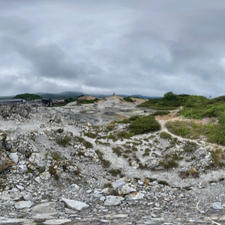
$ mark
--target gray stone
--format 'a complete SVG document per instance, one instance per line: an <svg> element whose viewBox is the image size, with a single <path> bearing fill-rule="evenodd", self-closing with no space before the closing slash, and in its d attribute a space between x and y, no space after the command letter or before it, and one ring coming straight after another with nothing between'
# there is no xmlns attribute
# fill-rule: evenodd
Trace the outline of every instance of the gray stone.
<svg viewBox="0 0 225 225"><path fill-rule="evenodd" d="M48 225L60 225L71 222L71 220L69 219L51 219L53 220L48 220L43 223L43 224Z"/></svg>
<svg viewBox="0 0 225 225"><path fill-rule="evenodd" d="M105 201L104 204L104 205L109 206L116 206L120 204L121 204L121 202L125 199L123 197L115 196L107 196Z"/></svg>
<svg viewBox="0 0 225 225"><path fill-rule="evenodd" d="M221 202L216 202L212 203L212 208L216 210L222 210L223 208L223 206Z"/></svg>
<svg viewBox="0 0 225 225"><path fill-rule="evenodd" d="M15 208L18 209L30 208L33 204L31 201L20 201L15 203Z"/></svg>
<svg viewBox="0 0 225 225"><path fill-rule="evenodd" d="M144 198L144 194L141 192L135 192L133 193L132 193L126 196L127 199L130 200L139 200Z"/></svg>
<svg viewBox="0 0 225 225"><path fill-rule="evenodd" d="M127 184L123 185L123 186L119 188L118 192L120 195L124 195L134 192L136 192L136 190L134 186L130 184Z"/></svg>
<svg viewBox="0 0 225 225"><path fill-rule="evenodd" d="M125 183L126 182L122 179L120 179L114 182L112 182L112 186L115 190L116 189L124 185Z"/></svg>
<svg viewBox="0 0 225 225"><path fill-rule="evenodd" d="M16 154L18 153L10 153L9 157L16 165L18 163L19 159L18 155Z"/></svg>
<svg viewBox="0 0 225 225"><path fill-rule="evenodd" d="M80 211L81 210L89 207L89 205L83 202L78 201L64 198L60 199L65 203L67 207L72 209Z"/></svg>
<svg viewBox="0 0 225 225"><path fill-rule="evenodd" d="M55 214L57 213L55 209L56 207L56 203L54 202L45 202L47 203L43 203L33 206L32 209L32 213L35 214Z"/></svg>

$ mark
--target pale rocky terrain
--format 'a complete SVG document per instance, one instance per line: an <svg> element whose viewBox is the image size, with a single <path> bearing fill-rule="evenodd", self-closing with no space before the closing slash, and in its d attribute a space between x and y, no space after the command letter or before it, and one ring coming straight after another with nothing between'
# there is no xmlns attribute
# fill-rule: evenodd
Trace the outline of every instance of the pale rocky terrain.
<svg viewBox="0 0 225 225"><path fill-rule="evenodd" d="M165 126L166 121L175 118L156 117L162 127L161 131L132 137L128 139L117 137L118 132L127 131L127 125L115 122L134 115L148 115L154 111L135 107L141 102L127 102L116 96L104 99L92 104L78 105L74 102L62 107L43 107L35 108L28 105L8 106L0 106L0 225L7 224L32 224L36 225L47 224L59 224L98 225L109 224L116 225L141 224L163 225L178 224L186 225L203 224L225 224L225 170L217 168L212 166L213 160L211 152L219 146L208 143L204 140L189 140L178 137L170 133L171 138L166 138L159 135L163 131L169 133ZM166 168L165 163L175 158L178 165L174 168Z"/></svg>

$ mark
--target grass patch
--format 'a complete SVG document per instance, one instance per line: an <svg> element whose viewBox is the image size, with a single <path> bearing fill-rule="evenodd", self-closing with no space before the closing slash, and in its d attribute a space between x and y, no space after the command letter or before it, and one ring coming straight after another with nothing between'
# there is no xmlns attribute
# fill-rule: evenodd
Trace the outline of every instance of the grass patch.
<svg viewBox="0 0 225 225"><path fill-rule="evenodd" d="M197 150L198 146L196 143L192 142L186 142L184 146L184 150L185 152L189 152L189 153L193 152Z"/></svg>
<svg viewBox="0 0 225 225"><path fill-rule="evenodd" d="M124 97L123 99L127 102L133 102L131 103L135 102L131 97Z"/></svg>
<svg viewBox="0 0 225 225"><path fill-rule="evenodd" d="M99 150L97 150L95 151L98 156L98 157L101 162L103 166L103 167L107 168L110 167L111 163L110 161L106 160L103 158L103 153Z"/></svg>
<svg viewBox="0 0 225 225"><path fill-rule="evenodd" d="M161 127L159 123L158 123L152 115L147 115L149 116L141 116L137 117L134 121L132 118L132 121L129 126L129 131L134 135L144 134L146 133L158 131L162 128Z"/></svg>
<svg viewBox="0 0 225 225"><path fill-rule="evenodd" d="M96 98L92 100L81 99L77 99L77 103L78 105L85 104L92 104L96 102L97 101L99 100Z"/></svg>
<svg viewBox="0 0 225 225"><path fill-rule="evenodd" d="M93 148L93 144L85 140L84 138L77 136L75 139L81 143L87 148Z"/></svg>
<svg viewBox="0 0 225 225"><path fill-rule="evenodd" d="M119 147L116 147L112 148L113 153L115 153L119 158L122 154L123 149L122 148L118 146Z"/></svg>
<svg viewBox="0 0 225 225"><path fill-rule="evenodd" d="M121 169L112 169L108 171L111 175L115 177L120 176L122 176L122 172Z"/></svg>
<svg viewBox="0 0 225 225"><path fill-rule="evenodd" d="M225 167L225 153L222 149L218 148L215 150L210 152L212 159L211 167L216 168L221 168Z"/></svg>
<svg viewBox="0 0 225 225"><path fill-rule="evenodd" d="M156 116L160 116L167 115L171 112L170 111L164 110L159 110L155 112L151 115Z"/></svg>
<svg viewBox="0 0 225 225"><path fill-rule="evenodd" d="M57 137L56 139L56 143L61 146L65 147L70 144L71 140L71 137L70 137L66 135L66 136L61 137Z"/></svg>
<svg viewBox="0 0 225 225"><path fill-rule="evenodd" d="M192 122L186 121L171 121L166 124L167 129L172 133L178 136L185 138L197 139L201 137L199 136L206 135L208 131L208 130L206 126L202 125L199 123Z"/></svg>
<svg viewBox="0 0 225 225"><path fill-rule="evenodd" d="M88 137L93 139L97 137L99 135L97 133L87 132L83 134Z"/></svg>
<svg viewBox="0 0 225 225"><path fill-rule="evenodd" d="M52 152L51 155L52 159L56 161L58 161L62 160L62 156L60 152Z"/></svg>
<svg viewBox="0 0 225 225"><path fill-rule="evenodd" d="M168 140L171 140L172 138L172 137L169 133L165 132L161 132L160 134L160 138Z"/></svg>
<svg viewBox="0 0 225 225"><path fill-rule="evenodd" d="M202 124L189 121L172 121L167 123L166 125L169 131L174 134L180 136L184 138L194 139L198 139L203 136L206 137L208 142L214 143L225 146L225 125L224 118L220 116L219 124L212 124L204 125Z"/></svg>

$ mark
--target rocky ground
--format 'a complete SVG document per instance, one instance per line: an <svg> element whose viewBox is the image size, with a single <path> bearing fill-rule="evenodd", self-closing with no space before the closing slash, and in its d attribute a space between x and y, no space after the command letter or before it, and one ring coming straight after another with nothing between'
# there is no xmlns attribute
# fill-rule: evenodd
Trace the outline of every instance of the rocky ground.
<svg viewBox="0 0 225 225"><path fill-rule="evenodd" d="M203 140L194 141L181 138L169 133L165 126L165 120L161 117L157 117L162 127L162 131L127 138L123 137L128 125L115 122L134 115L146 115L153 112L151 110L136 108L136 102L126 102L115 96L91 104L79 105L71 103L63 107L41 108L35 108L28 105L8 106L0 106L0 224L46 224L91 225L110 224L116 225L125 224L149 224L156 225L183 224L187 225L198 224L225 224L225 170L216 166L213 151L219 147L208 143ZM223 147L219 146L220 150L224 151Z"/></svg>

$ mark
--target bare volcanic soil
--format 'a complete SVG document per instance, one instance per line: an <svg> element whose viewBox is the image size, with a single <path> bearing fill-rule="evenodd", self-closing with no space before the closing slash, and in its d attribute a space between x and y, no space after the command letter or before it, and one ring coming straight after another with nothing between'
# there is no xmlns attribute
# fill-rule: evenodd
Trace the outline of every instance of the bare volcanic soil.
<svg viewBox="0 0 225 225"><path fill-rule="evenodd" d="M225 170L218 157L224 154L224 147L208 143L204 138L192 140L179 137L169 132L164 124L168 121L177 118L176 111L172 111L170 116L156 117L161 129L153 132L136 135L129 135L129 124L119 122L133 116L143 116L151 114L155 111L136 107L137 101L128 102L119 97L115 96L96 101L90 104L78 104L74 102L62 107L32 107L28 105L0 106L0 225L12 224L55 225L59 224L98 225L108 224L112 225L139 224L165 225L174 224L179 225L210 224L225 225Z"/></svg>

